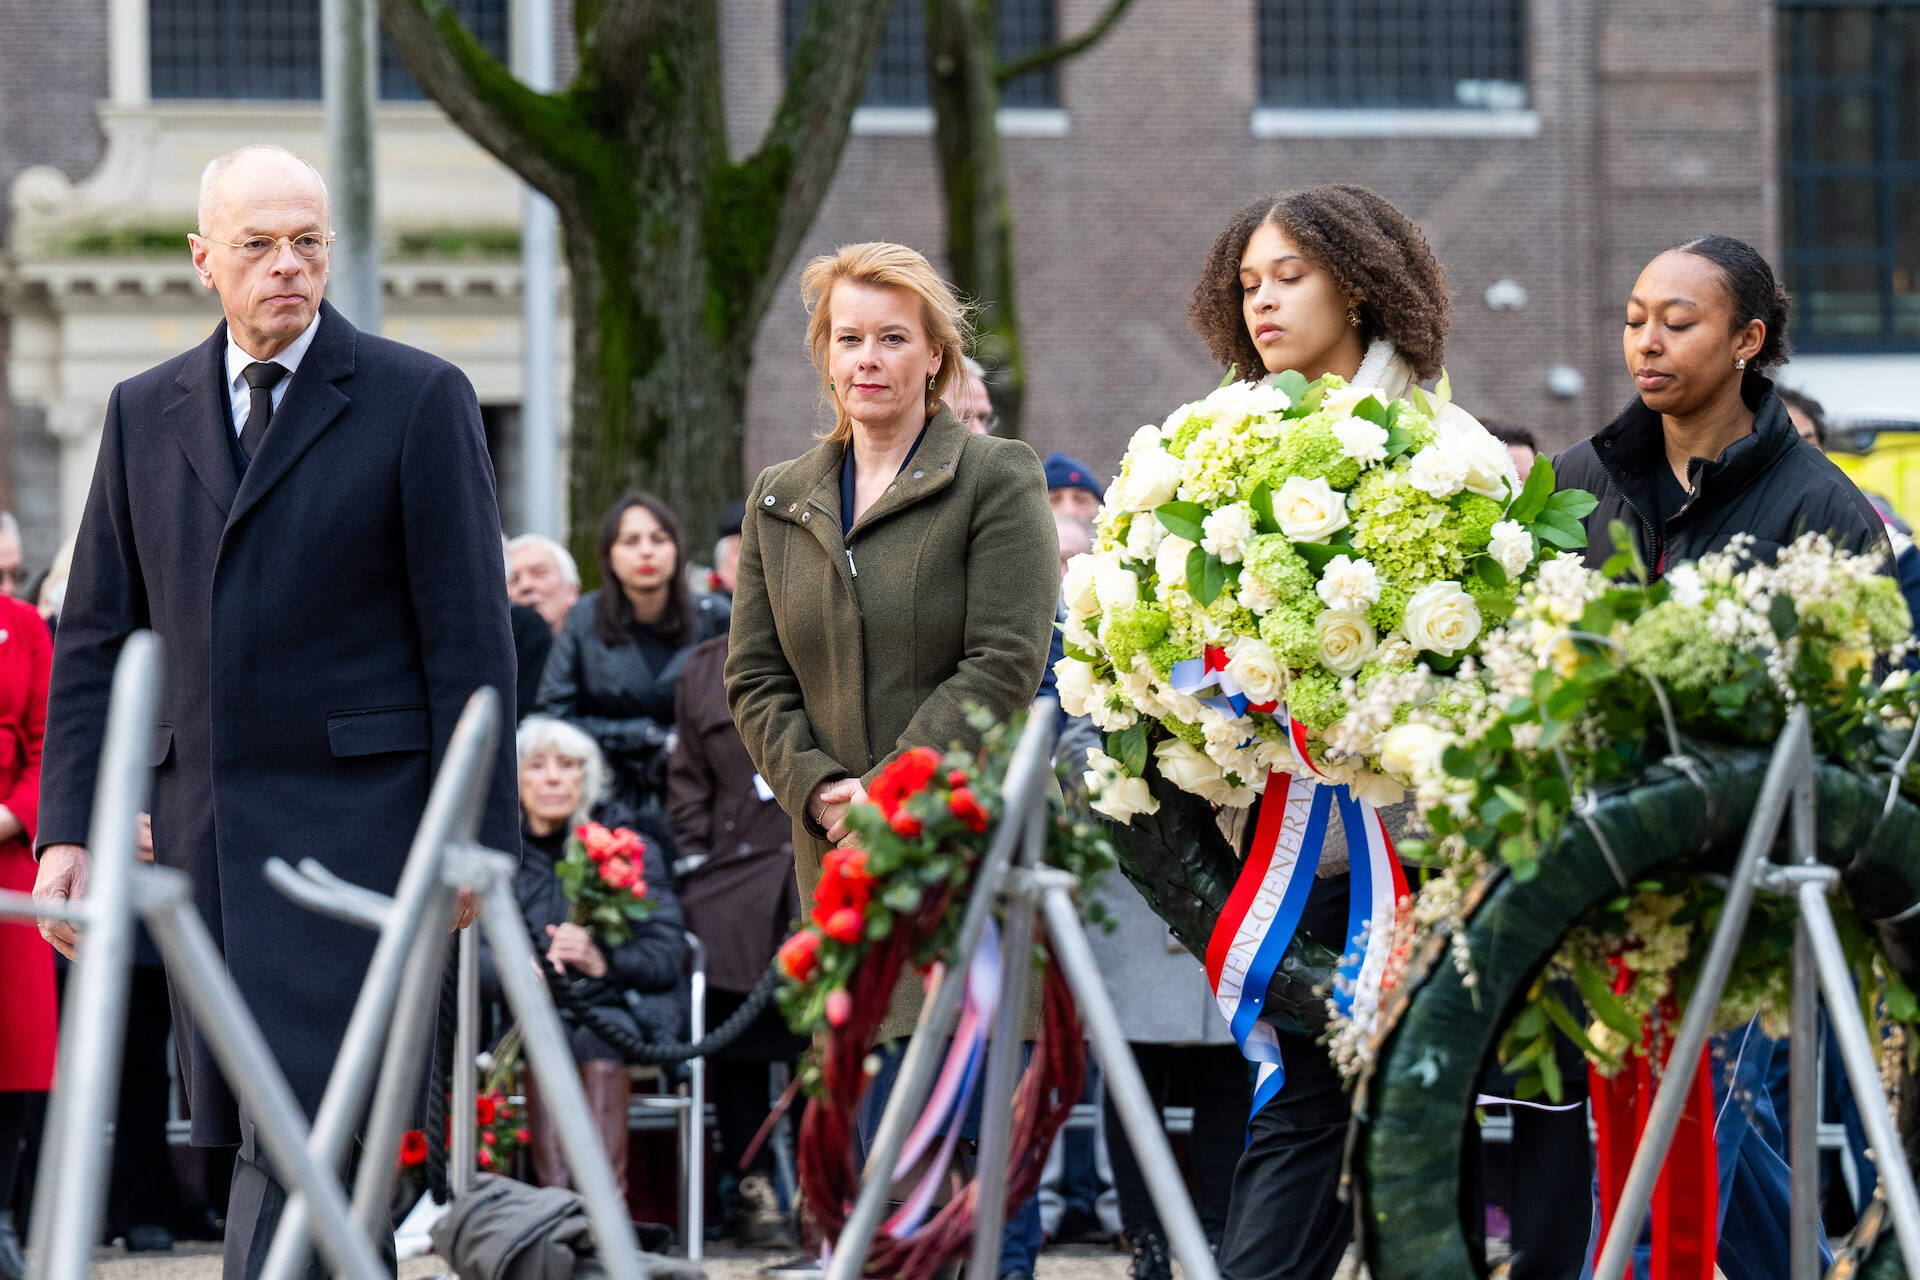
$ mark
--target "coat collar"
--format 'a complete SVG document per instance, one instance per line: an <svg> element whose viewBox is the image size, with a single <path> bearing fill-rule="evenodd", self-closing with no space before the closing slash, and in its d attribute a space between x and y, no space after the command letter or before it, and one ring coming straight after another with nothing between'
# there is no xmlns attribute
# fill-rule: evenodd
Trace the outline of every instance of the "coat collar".
<svg viewBox="0 0 1920 1280"><path fill-rule="evenodd" d="M1740 494L1801 443L1772 380L1751 371L1744 378L1740 394L1755 415L1753 432L1729 445L1717 460L1692 459L1689 468L1694 496L1681 511L1722 506ZM1660 415L1649 409L1636 395L1614 421L1593 436L1592 445L1607 474L1631 504L1643 511L1652 511L1654 466L1665 465L1665 445Z"/></svg>
<svg viewBox="0 0 1920 1280"><path fill-rule="evenodd" d="M233 431L225 401L224 366L227 326L223 319L209 338L186 356L174 380L182 395L168 405L162 417L205 490L222 512L231 511L238 485L233 457L225 437Z"/></svg>
<svg viewBox="0 0 1920 1280"><path fill-rule="evenodd" d="M800 521L815 531L836 555L841 548L839 484L840 469L848 446L827 440L795 461L777 483L761 497L763 510L787 521ZM850 535L858 536L873 526L941 492L952 483L968 439L968 432L942 401L928 425L926 435L894 487L862 515Z"/></svg>

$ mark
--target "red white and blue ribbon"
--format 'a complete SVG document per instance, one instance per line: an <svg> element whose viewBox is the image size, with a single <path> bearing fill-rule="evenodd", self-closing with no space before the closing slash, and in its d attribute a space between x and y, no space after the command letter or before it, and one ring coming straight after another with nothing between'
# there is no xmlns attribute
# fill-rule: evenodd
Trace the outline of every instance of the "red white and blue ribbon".
<svg viewBox="0 0 1920 1280"><path fill-rule="evenodd" d="M1317 873L1333 803L1339 803L1349 846L1352 882L1349 933L1358 942L1343 965L1335 997L1344 1012L1372 1010L1378 1003L1399 904L1407 895L1407 882L1380 814L1374 806L1353 796L1346 785L1327 786L1305 776L1274 772L1267 780L1251 850L1209 942L1206 971L1218 1006L1244 1056L1257 1067L1252 1109L1256 1113L1284 1088L1285 1072L1276 1031L1260 1018L1268 986L1297 929Z"/></svg>
<svg viewBox="0 0 1920 1280"><path fill-rule="evenodd" d="M1256 1113L1284 1087L1285 1075L1277 1034L1260 1016L1269 983L1296 930L1315 879L1333 798L1332 791L1307 779L1275 771L1267 781L1252 849L1209 941L1206 969L1218 1006L1244 1056L1257 1067L1253 1106Z"/></svg>
<svg viewBox="0 0 1920 1280"><path fill-rule="evenodd" d="M1223 648L1207 647L1202 656L1175 662L1170 670L1168 684L1175 692L1196 697L1205 705L1237 717L1253 712L1268 714L1286 729L1290 746L1298 760L1317 777L1327 777L1313 762L1308 750L1307 729L1278 702L1252 703L1246 693L1228 673L1228 656ZM1218 689L1216 694L1204 697L1203 690Z"/></svg>

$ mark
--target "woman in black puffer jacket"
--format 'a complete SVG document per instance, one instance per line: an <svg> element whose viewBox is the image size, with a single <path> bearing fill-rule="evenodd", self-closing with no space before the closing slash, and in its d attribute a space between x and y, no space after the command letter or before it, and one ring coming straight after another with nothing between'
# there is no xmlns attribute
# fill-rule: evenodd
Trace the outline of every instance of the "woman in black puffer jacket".
<svg viewBox="0 0 1920 1280"><path fill-rule="evenodd" d="M1600 500L1587 519L1586 563L1598 569L1615 553L1609 531L1613 520L1625 523L1646 566L1656 577L1680 563L1723 549L1735 534L1751 534L1764 558L1806 532L1823 532L1851 551L1888 547L1883 524L1868 500L1819 449L1801 440L1772 381L1762 374L1786 358L1788 300L1763 258L1744 242L1716 235L1691 240L1656 257L1640 275L1627 306L1623 351L1639 393L1610 425L1555 459L1557 487L1586 489Z"/></svg>
<svg viewBox="0 0 1920 1280"><path fill-rule="evenodd" d="M540 687L538 712L579 726L597 742L609 769L608 785L598 817L608 825L631 826L665 854L664 866L673 866L674 846L666 806L667 771L675 719L675 690L685 657L693 645L728 628L726 603L712 596L693 597L685 578L685 537L675 513L655 496L635 491L618 501L603 520L597 546L602 582L598 592L572 606L552 647Z"/></svg>
<svg viewBox="0 0 1920 1280"><path fill-rule="evenodd" d="M611 944L601 932L568 922L569 904L555 870L578 823L584 822L599 795L606 768L592 739L580 730L556 719L529 716L517 732L523 858L515 878L515 895L534 937L543 943L545 963L567 978L572 997L591 1006L627 1035L648 1039L679 1037L685 1017L685 946L682 911L670 885L665 857L649 842L642 872L653 909L646 919L634 922L627 940ZM630 1084L624 1055L562 1001L560 1011L597 1128L625 1195ZM569 1187L570 1173L532 1072L527 1075L529 1145L537 1179L543 1185ZM500 998L498 975L489 948L481 948L481 988L487 999Z"/></svg>

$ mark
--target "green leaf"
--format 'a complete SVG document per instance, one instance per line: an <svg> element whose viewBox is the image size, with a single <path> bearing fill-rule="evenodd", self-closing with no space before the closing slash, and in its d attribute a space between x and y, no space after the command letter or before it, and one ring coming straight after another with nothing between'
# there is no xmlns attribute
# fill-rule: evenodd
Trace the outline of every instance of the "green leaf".
<svg viewBox="0 0 1920 1280"><path fill-rule="evenodd" d="M1166 529L1175 535L1197 543L1204 537L1202 523L1207 514L1207 509L1197 503L1173 501L1161 504L1153 512Z"/></svg>
<svg viewBox="0 0 1920 1280"><path fill-rule="evenodd" d="M1547 993L1536 1000L1536 1007L1542 1009L1555 1026L1584 1053L1596 1057L1607 1057L1593 1043L1583 1028L1557 997Z"/></svg>
<svg viewBox="0 0 1920 1280"><path fill-rule="evenodd" d="M1254 516L1257 532L1265 534L1279 533L1279 525L1273 509L1273 493L1267 482L1263 481L1256 485L1249 498L1249 504Z"/></svg>
<svg viewBox="0 0 1920 1280"><path fill-rule="evenodd" d="M1519 494L1507 509L1506 518L1528 526L1546 509L1547 501L1553 495L1554 479L1551 461L1544 454L1537 458Z"/></svg>
<svg viewBox="0 0 1920 1280"><path fill-rule="evenodd" d="M1540 523L1533 526L1533 531L1545 542L1561 550L1575 550L1584 548L1587 540L1584 530L1570 530L1557 526Z"/></svg>
<svg viewBox="0 0 1920 1280"><path fill-rule="evenodd" d="M1386 446L1387 460L1391 461L1409 452L1412 448L1414 440L1412 432L1405 428L1396 425L1388 429Z"/></svg>
<svg viewBox="0 0 1920 1280"><path fill-rule="evenodd" d="M1780 593L1773 596L1769 609L1769 621L1776 636L1783 641L1791 637L1797 632L1799 625L1798 611L1793 599L1785 593Z"/></svg>
<svg viewBox="0 0 1920 1280"><path fill-rule="evenodd" d="M1449 373L1443 367L1434 392L1435 397L1442 406L1452 401L1452 392Z"/></svg>
<svg viewBox="0 0 1920 1280"><path fill-rule="evenodd" d="M1598 505L1598 499L1592 494L1584 490L1570 489L1556 492L1548 499L1545 510L1558 511L1571 516L1577 520L1584 520Z"/></svg>
<svg viewBox="0 0 1920 1280"><path fill-rule="evenodd" d="M1227 567L1219 556L1196 549L1190 553L1188 565L1190 587L1197 602L1204 607L1209 606L1219 598L1229 579ZM1197 586L1193 586L1194 553L1203 557L1200 567L1200 579Z"/></svg>
<svg viewBox="0 0 1920 1280"><path fill-rule="evenodd" d="M1556 1104L1561 1103L1564 1086L1561 1072L1557 1060L1552 1052L1546 1052L1538 1060L1538 1069L1544 1089L1549 1098Z"/></svg>
<svg viewBox="0 0 1920 1280"><path fill-rule="evenodd" d="M1148 752L1147 735L1147 723L1143 720L1139 720L1126 729L1108 734L1106 753L1119 763L1131 777L1142 777L1146 768Z"/></svg>
<svg viewBox="0 0 1920 1280"><path fill-rule="evenodd" d="M1603 598L1589 602L1580 619L1578 629L1595 635L1608 636L1612 630L1615 619L1615 608L1609 600Z"/></svg>
<svg viewBox="0 0 1920 1280"><path fill-rule="evenodd" d="M1611 990L1611 982L1605 973L1583 956L1575 958L1575 981L1583 999L1592 1013L1603 1023L1632 1042L1639 1042L1641 1029L1624 1004Z"/></svg>
<svg viewBox="0 0 1920 1280"><path fill-rule="evenodd" d="M1280 390L1285 393L1292 404L1298 404L1308 389L1309 384L1305 376L1298 371L1289 369L1282 372L1275 378L1275 383Z"/></svg>
<svg viewBox="0 0 1920 1280"><path fill-rule="evenodd" d="M1353 551L1352 545L1344 540L1324 544L1297 542L1292 543L1295 550L1316 574L1322 572L1330 561L1337 556L1345 554L1350 555Z"/></svg>
<svg viewBox="0 0 1920 1280"><path fill-rule="evenodd" d="M1324 399L1327 387L1317 380L1307 388L1305 393L1293 408L1289 410L1287 416L1304 416L1318 410Z"/></svg>
<svg viewBox="0 0 1920 1280"><path fill-rule="evenodd" d="M1189 591L1197 600L1201 594L1206 574L1206 561L1208 553L1196 545L1189 550L1185 565L1187 583Z"/></svg>
<svg viewBox="0 0 1920 1280"><path fill-rule="evenodd" d="M1370 395L1352 407L1351 416L1370 422L1386 429L1390 424L1386 407L1376 396Z"/></svg>
<svg viewBox="0 0 1920 1280"><path fill-rule="evenodd" d="M1415 384L1409 386L1406 397L1417 409L1431 418L1436 410L1433 401L1423 388Z"/></svg>
<svg viewBox="0 0 1920 1280"><path fill-rule="evenodd" d="M1064 655L1073 659L1091 664L1097 663L1099 659L1098 655L1094 654L1063 641L1063 651Z"/></svg>
<svg viewBox="0 0 1920 1280"><path fill-rule="evenodd" d="M1230 364L1220 383L1216 386L1216 390L1225 388L1238 378L1238 367L1237 363Z"/></svg>
<svg viewBox="0 0 1920 1280"><path fill-rule="evenodd" d="M1475 560L1474 571L1481 581L1496 589L1504 587L1508 584L1508 575L1496 560L1490 555L1482 555Z"/></svg>
<svg viewBox="0 0 1920 1280"><path fill-rule="evenodd" d="M1522 1009L1512 1022L1510 1029L1511 1034L1529 1040L1536 1038L1546 1029L1546 1015L1538 1005L1528 1005Z"/></svg>

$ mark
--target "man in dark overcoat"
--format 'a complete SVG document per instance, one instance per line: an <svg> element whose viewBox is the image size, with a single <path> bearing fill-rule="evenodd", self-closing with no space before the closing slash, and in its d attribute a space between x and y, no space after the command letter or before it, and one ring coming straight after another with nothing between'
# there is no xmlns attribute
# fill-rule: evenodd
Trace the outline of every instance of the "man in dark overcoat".
<svg viewBox="0 0 1920 1280"><path fill-rule="evenodd" d="M55 900L84 893L87 832L114 662L129 633L150 627L161 639L164 686L153 744L152 831L156 861L191 873L196 905L304 1109L316 1110L374 945L374 934L294 906L263 879L266 858L315 858L348 881L392 893L451 732L470 694L487 685L512 698L515 672L493 479L474 390L459 369L426 353L358 331L322 299L332 238L324 186L313 168L280 148L248 147L213 161L203 179L193 259L203 284L219 293L225 320L202 345L114 388L77 543L55 654L44 762L36 894ZM227 1275L257 1274L284 1200L207 1048L175 1002L195 1144L240 1144L227 1237ZM518 850L511 731L503 731L480 831L483 844ZM72 931L43 919L48 940L72 955Z"/></svg>

